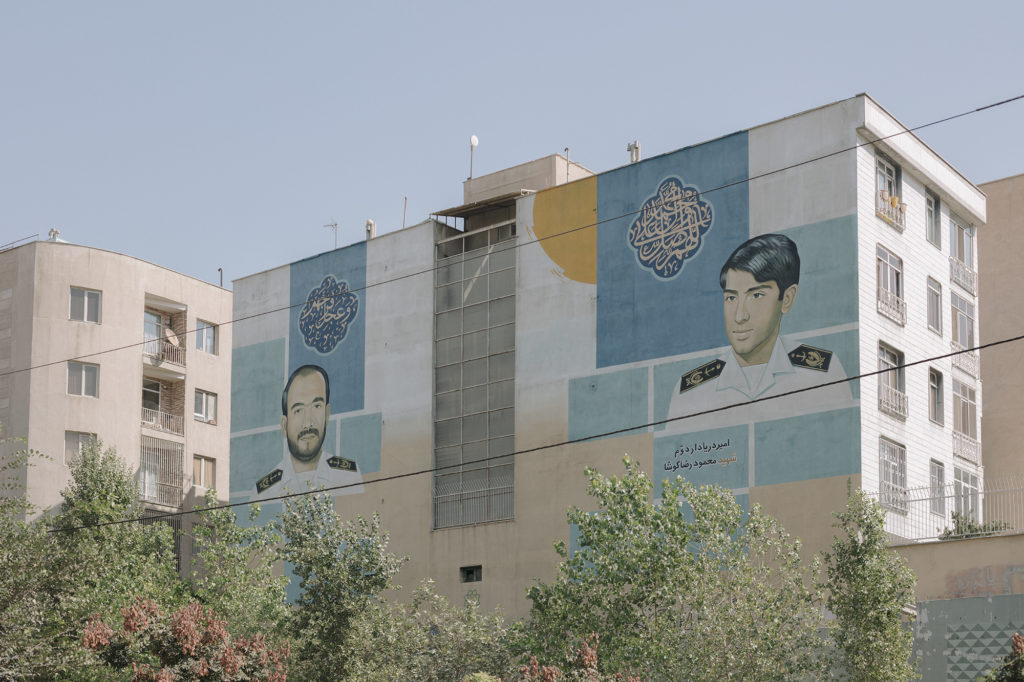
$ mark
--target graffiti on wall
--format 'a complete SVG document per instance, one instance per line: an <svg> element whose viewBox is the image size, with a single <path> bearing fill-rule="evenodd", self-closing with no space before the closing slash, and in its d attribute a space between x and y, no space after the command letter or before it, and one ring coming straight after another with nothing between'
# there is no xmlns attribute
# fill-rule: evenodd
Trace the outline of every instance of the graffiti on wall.
<svg viewBox="0 0 1024 682"><path fill-rule="evenodd" d="M1024 594L1024 564L1002 564L972 567L968 569L946 572L946 591L941 598L952 599L971 597L981 597L995 595Z"/></svg>

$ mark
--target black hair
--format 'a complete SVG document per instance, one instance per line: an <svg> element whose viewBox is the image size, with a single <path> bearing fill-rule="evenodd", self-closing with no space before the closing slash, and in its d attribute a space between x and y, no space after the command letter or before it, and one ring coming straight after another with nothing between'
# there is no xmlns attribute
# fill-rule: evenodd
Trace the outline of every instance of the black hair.
<svg viewBox="0 0 1024 682"><path fill-rule="evenodd" d="M721 269L720 278L720 286L724 291L727 271L733 269L748 272L759 282L777 282L780 301L786 290L799 282L800 260L796 244L788 237L778 234L766 234L749 239L734 250Z"/></svg>
<svg viewBox="0 0 1024 682"><path fill-rule="evenodd" d="M283 390L281 400L282 414L287 417L287 395L294 379L301 374L307 374L315 371L321 375L325 384L325 402L330 404L330 385L327 373L322 367L311 364L306 364L293 371L288 380Z"/></svg>

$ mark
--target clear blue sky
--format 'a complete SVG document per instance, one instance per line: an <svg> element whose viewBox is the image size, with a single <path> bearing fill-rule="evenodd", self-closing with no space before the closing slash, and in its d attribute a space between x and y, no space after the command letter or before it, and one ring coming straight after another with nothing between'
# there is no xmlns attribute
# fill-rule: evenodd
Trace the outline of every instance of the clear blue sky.
<svg viewBox="0 0 1024 682"><path fill-rule="evenodd" d="M638 139L646 158L866 91L909 127L1024 93L1023 2L802 2L798 3L570 2L467 3L436 2L138 2L0 0L0 244L57 227L68 241L122 252L216 283L220 266L229 281L333 248L333 233L322 225L337 219L340 245L362 239L364 221L373 217L382 233L401 227L404 196L408 196L408 224L461 202L471 133L479 136L474 172L482 174L570 148L571 158L598 172L627 162L626 143ZM920 136L971 180L980 183L1024 172L1024 100L923 131Z"/></svg>

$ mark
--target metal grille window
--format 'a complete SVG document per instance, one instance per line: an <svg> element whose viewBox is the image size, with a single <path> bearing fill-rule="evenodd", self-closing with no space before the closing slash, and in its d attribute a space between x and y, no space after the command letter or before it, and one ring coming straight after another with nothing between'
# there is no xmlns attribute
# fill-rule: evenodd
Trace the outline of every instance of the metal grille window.
<svg viewBox="0 0 1024 682"><path fill-rule="evenodd" d="M66 465L70 464L77 460L84 448L96 442L97 435L93 433L65 431L65 440L64 463Z"/></svg>
<svg viewBox="0 0 1024 682"><path fill-rule="evenodd" d="M70 395L98 397L98 386L99 366L94 364L82 363L70 361L67 364L68 373L67 392Z"/></svg>
<svg viewBox="0 0 1024 682"><path fill-rule="evenodd" d="M943 398L944 390L942 373L934 369L929 369L929 416L930 420L940 425L944 423L944 403Z"/></svg>
<svg viewBox="0 0 1024 682"><path fill-rule="evenodd" d="M906 452L905 446L881 437L879 444L879 480L880 500L884 506L897 511L905 512L907 507L907 485Z"/></svg>
<svg viewBox="0 0 1024 682"><path fill-rule="evenodd" d="M931 512L937 514L944 516L946 512L945 495L945 481L944 464L931 459L929 469L930 500L929 507Z"/></svg>
<svg viewBox="0 0 1024 682"><path fill-rule="evenodd" d="M183 481L183 454L184 448L182 443L146 436L142 436L139 476L140 495L143 500L173 507L181 506Z"/></svg>
<svg viewBox="0 0 1024 682"><path fill-rule="evenodd" d="M74 287L70 288L70 310L69 319L77 321L84 321L96 323L100 323L101 319L101 292L97 291Z"/></svg>
<svg viewBox="0 0 1024 682"><path fill-rule="evenodd" d="M975 389L960 381L953 379L952 385L953 395L954 431L962 435L977 439L977 410Z"/></svg>
<svg viewBox="0 0 1024 682"><path fill-rule="evenodd" d="M926 191L926 236L929 242L940 248L941 248L941 219L938 196Z"/></svg>
<svg viewBox="0 0 1024 682"><path fill-rule="evenodd" d="M182 559L182 545L181 541L182 529L182 517L171 517L159 516L164 513L158 510L144 509L141 523L145 526L160 523L165 524L171 528L173 535L173 552L176 564L176 570L180 572Z"/></svg>
<svg viewBox="0 0 1024 682"><path fill-rule="evenodd" d="M974 346L974 327L975 307L970 301L958 295L955 291L951 291L952 341L963 348L970 348Z"/></svg>
<svg viewBox="0 0 1024 682"><path fill-rule="evenodd" d="M954 490L955 510L962 518L980 521L979 481L977 475L955 466L954 471Z"/></svg>
<svg viewBox="0 0 1024 682"><path fill-rule="evenodd" d="M929 277L927 283L928 327L941 335L942 331L942 295L941 284L935 280Z"/></svg>
<svg viewBox="0 0 1024 682"><path fill-rule="evenodd" d="M514 385L515 361L515 277L514 224L509 224L476 231L437 244L435 301L434 462L440 469L433 478L433 527L440 528L513 518Z"/></svg>

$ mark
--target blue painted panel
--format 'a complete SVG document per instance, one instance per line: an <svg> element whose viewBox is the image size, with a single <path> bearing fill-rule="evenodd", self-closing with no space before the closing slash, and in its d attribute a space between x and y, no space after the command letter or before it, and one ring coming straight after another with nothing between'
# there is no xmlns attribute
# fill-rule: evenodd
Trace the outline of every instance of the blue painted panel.
<svg viewBox="0 0 1024 682"><path fill-rule="evenodd" d="M655 439L653 453L654 477L660 480L674 480L678 475L696 485L717 485L731 489L748 487L748 454L749 450L748 425L732 427L675 435L661 436Z"/></svg>
<svg viewBox="0 0 1024 682"><path fill-rule="evenodd" d="M754 427L756 449L754 485L768 485L826 477L860 474L860 448L859 407L844 409L758 423Z"/></svg>
<svg viewBox="0 0 1024 682"><path fill-rule="evenodd" d="M569 438L575 440L630 427L637 424L645 424L648 420L648 372L645 367L573 379L569 383ZM627 433L641 433L646 429L632 429Z"/></svg>
<svg viewBox="0 0 1024 682"><path fill-rule="evenodd" d="M290 267L291 304L289 334L289 373L303 364L317 364L327 371L331 384L330 404L332 415L362 409L364 404L365 346L365 311L366 244L360 243L294 263Z"/></svg>
<svg viewBox="0 0 1024 682"><path fill-rule="evenodd" d="M230 444L230 479L231 493L255 493L255 484L257 480L275 468L281 461L284 451L284 440L280 427L264 432L242 436L232 436Z"/></svg>
<svg viewBox="0 0 1024 682"><path fill-rule="evenodd" d="M356 461L358 466L358 471L363 474L381 471L382 424L381 413L344 418L340 423L340 448L339 455Z"/></svg>
<svg viewBox="0 0 1024 682"><path fill-rule="evenodd" d="M286 380L286 370L285 339L279 339L233 349L232 360L231 427L235 432L277 424L282 416L280 402L281 392Z"/></svg>
<svg viewBox="0 0 1024 682"><path fill-rule="evenodd" d="M749 237L749 199L747 183L741 183L748 175L747 136L745 132L633 164L598 176L597 315L597 367L602 367L668 356L725 344L719 275L722 264L735 247ZM705 230L696 248L683 248L687 256L678 271L674 267L656 268L644 266L658 260L635 248L629 237L642 207L673 186L700 191L700 201L710 205L711 221L707 227L706 207L696 202L689 222ZM707 191L733 183L738 184L711 192ZM666 257L680 248L668 248Z"/></svg>

